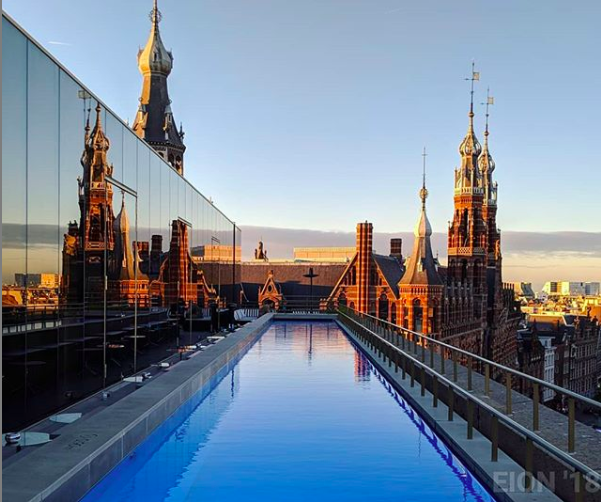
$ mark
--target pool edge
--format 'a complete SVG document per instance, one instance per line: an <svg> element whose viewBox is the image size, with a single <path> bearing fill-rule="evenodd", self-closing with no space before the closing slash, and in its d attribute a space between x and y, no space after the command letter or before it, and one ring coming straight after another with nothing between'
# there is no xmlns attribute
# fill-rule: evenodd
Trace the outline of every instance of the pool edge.
<svg viewBox="0 0 601 502"><path fill-rule="evenodd" d="M352 342L370 361L378 371L387 381L418 413L431 430L443 441L457 458L495 499L501 502L527 502L560 501L561 499L537 481L532 491L528 493L518 489L510 493L499 486L495 481L495 472L502 472L508 477L512 477L517 480L521 479L523 470L503 452L499 450L499 459L496 463L492 463L490 457L490 442L476 430L474 430L474 439L468 441L465 437L465 421L456 414L453 422L449 422L446 418L446 406L440 402L437 409L432 407L432 395L426 390L426 395L422 397L418 385L412 388L400 376L400 372L395 376L394 369L351 332L339 319L336 323Z"/></svg>
<svg viewBox="0 0 601 502"><path fill-rule="evenodd" d="M56 439L3 469L2 498L16 502L61 501L67 502L80 500L85 494L151 434L166 419L185 403L224 366L260 337L273 321L275 315L267 314L241 328L218 343L188 360L173 366L170 371L100 412L73 423Z"/></svg>

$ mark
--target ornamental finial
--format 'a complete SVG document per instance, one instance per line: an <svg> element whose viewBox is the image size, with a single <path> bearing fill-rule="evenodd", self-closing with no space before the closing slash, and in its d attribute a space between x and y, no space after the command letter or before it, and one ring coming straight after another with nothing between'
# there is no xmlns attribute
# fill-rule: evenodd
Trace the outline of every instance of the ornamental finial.
<svg viewBox="0 0 601 502"><path fill-rule="evenodd" d="M154 0L153 7L153 8L149 15L151 21L152 21L153 25L158 26L158 23L161 21L162 17L161 13L158 9L158 1Z"/></svg>
<svg viewBox="0 0 601 502"><path fill-rule="evenodd" d="M423 159L422 174L422 187L420 190L419 194L422 204L422 209L425 210L426 200L428 196L428 191L426 187L426 159L427 155L426 151L426 147L424 147L422 155Z"/></svg>

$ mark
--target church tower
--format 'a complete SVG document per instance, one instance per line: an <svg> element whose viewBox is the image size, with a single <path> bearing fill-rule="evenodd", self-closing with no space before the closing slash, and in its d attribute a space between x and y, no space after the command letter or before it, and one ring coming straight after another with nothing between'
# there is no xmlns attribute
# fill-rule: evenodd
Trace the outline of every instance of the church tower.
<svg viewBox="0 0 601 502"><path fill-rule="evenodd" d="M183 158L185 147L183 140L184 134L181 124L178 132L173 116L167 85L167 78L172 70L173 62L172 52L166 50L160 35L159 26L161 15L155 0L153 9L150 14L152 25L150 34L145 47L138 52L138 67L143 76L143 86L138 109L133 126L134 132L148 143L174 168L182 175L184 167Z"/></svg>
<svg viewBox="0 0 601 502"><path fill-rule="evenodd" d="M401 325L408 329L426 334L437 334L441 332L442 310L444 295L444 284L438 272L435 260L432 253L431 242L432 229L426 213L426 201L428 194L425 177L425 158L426 154L424 148L424 170L422 187L419 193L421 204L421 212L414 231L414 244L412 253L406 264L406 269L398 285L400 301Z"/></svg>
<svg viewBox="0 0 601 502"><path fill-rule="evenodd" d="M473 106L474 82L479 80L479 73L474 71L472 64L471 91L468 131L459 148L462 163L455 171L454 202L454 215L448 231L448 277L449 286L460 294L471 299L468 314L474 320L484 320L486 308L486 287L487 229L483 214L485 183L478 162L482 149L474 131L474 111ZM481 354L482 346L472 348Z"/></svg>
<svg viewBox="0 0 601 502"><path fill-rule="evenodd" d="M485 351L483 355L510 366L514 363L516 344L512 332L506 333L501 329L505 323L506 310L503 297L502 268L502 261L500 239L500 232L496 224L497 206L497 183L493 181L493 173L495 169L495 164L489 149L489 106L494 104L494 99L487 92L486 111L486 120L483 149L479 159L479 169L482 177L484 193L483 204L483 216L486 226L486 304Z"/></svg>
<svg viewBox="0 0 601 502"><path fill-rule="evenodd" d="M86 253L88 263L94 263L102 260L104 251L112 251L114 247L113 223L114 217L112 208L113 192L112 185L105 179L105 175L112 176L113 166L108 164L107 153L110 147L110 142L103 130L101 120L101 108L98 103L96 107L96 123L90 134L89 119L85 129L85 146L81 161L84 172L83 179L79 179L79 202L81 217L80 225L83 249Z"/></svg>

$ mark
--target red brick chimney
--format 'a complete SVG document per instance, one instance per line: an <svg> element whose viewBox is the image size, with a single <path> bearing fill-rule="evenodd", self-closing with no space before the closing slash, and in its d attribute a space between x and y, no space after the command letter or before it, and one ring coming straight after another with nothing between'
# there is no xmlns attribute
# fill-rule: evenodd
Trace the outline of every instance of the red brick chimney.
<svg viewBox="0 0 601 502"><path fill-rule="evenodd" d="M390 241L390 256L396 258L401 264L403 259L402 254L402 238L392 238Z"/></svg>
<svg viewBox="0 0 601 502"><path fill-rule="evenodd" d="M357 224L357 238L356 242L357 258L357 272L356 276L357 284L357 311L368 313L369 297L369 291L370 269L372 261L372 250L373 228L372 224L367 222Z"/></svg>

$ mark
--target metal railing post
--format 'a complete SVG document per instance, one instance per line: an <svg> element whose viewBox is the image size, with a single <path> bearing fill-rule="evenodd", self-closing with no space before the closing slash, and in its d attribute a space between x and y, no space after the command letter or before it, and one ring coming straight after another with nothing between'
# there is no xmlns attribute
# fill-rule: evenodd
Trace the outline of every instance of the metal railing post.
<svg viewBox="0 0 601 502"><path fill-rule="evenodd" d="M472 383L472 359L470 355L467 360L467 388L468 392L473 390Z"/></svg>
<svg viewBox="0 0 601 502"><path fill-rule="evenodd" d="M535 382L533 385L533 431L539 431L539 403L540 399L539 388L539 384Z"/></svg>
<svg viewBox="0 0 601 502"><path fill-rule="evenodd" d="M443 348L441 347L440 353L441 369L441 374L444 375L445 375L445 352Z"/></svg>
<svg viewBox="0 0 601 502"><path fill-rule="evenodd" d="M434 374L433 376L432 388L433 398L433 407L436 408L438 407L438 379Z"/></svg>
<svg viewBox="0 0 601 502"><path fill-rule="evenodd" d="M486 363L485 366L485 395L490 398L490 367L488 363Z"/></svg>
<svg viewBox="0 0 601 502"><path fill-rule="evenodd" d="M571 453L575 452L575 400L571 396L568 400L568 453Z"/></svg>
<svg viewBox="0 0 601 502"><path fill-rule="evenodd" d="M506 414L511 416L512 412L512 389L511 380L512 382L511 373L506 372Z"/></svg>
<svg viewBox="0 0 601 502"><path fill-rule="evenodd" d="M454 391L453 389L450 385L448 388L448 421L453 421L454 409Z"/></svg>
<svg viewBox="0 0 601 502"><path fill-rule="evenodd" d="M584 498L583 476L580 471L574 471L574 491L575 499L574 497L575 502L583 502Z"/></svg>
<svg viewBox="0 0 601 502"><path fill-rule="evenodd" d="M430 354L430 366L433 370L434 366L434 347L433 345L429 343L428 346L428 347Z"/></svg>
<svg viewBox="0 0 601 502"><path fill-rule="evenodd" d="M533 443L530 438L526 438L526 448L525 471L525 488L526 492L531 492L533 483Z"/></svg>
<svg viewBox="0 0 601 502"><path fill-rule="evenodd" d="M493 414L492 418L491 429L491 462L498 462L498 432L499 421L497 416Z"/></svg>
<svg viewBox="0 0 601 502"><path fill-rule="evenodd" d="M472 400L468 400L467 403L467 439L469 440L473 439L473 422L474 408Z"/></svg>
<svg viewBox="0 0 601 502"><path fill-rule="evenodd" d="M425 367L422 366L421 369L421 396L425 396L425 376L426 372L425 371Z"/></svg>
<svg viewBox="0 0 601 502"><path fill-rule="evenodd" d="M453 360L453 381L456 383L458 380L458 361L457 352L453 351L453 356L452 354Z"/></svg>

